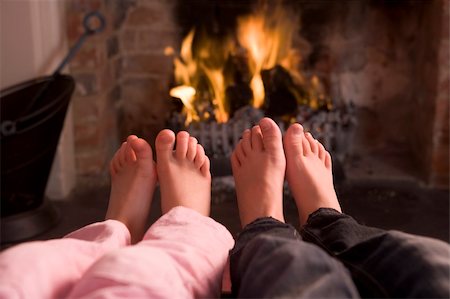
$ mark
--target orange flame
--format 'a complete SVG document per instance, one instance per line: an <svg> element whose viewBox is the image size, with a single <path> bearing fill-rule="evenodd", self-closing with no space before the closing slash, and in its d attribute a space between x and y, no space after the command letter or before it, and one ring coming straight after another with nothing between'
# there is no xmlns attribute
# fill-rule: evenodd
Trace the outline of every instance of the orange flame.
<svg viewBox="0 0 450 299"><path fill-rule="evenodd" d="M277 6L273 12L267 13L267 6L257 11L256 14L239 19L238 26L238 39L241 45L249 51L249 65L253 73L250 85L253 92L253 107L260 108L264 103L265 93L261 75L261 70L273 68L275 65L280 64L282 59L285 59L291 46L292 33L296 23L280 6Z"/></svg>
<svg viewBox="0 0 450 299"><path fill-rule="evenodd" d="M181 85L183 86L178 86L170 90L170 95L173 97L178 98L183 102L185 111L186 113L186 120L185 124L187 125L193 121L194 120L199 120L199 118L195 109L193 105L193 102L195 97L196 91L193 87L189 86Z"/></svg>
<svg viewBox="0 0 450 299"><path fill-rule="evenodd" d="M237 49L246 49L250 74L250 85L253 95L253 106L258 109L264 105L265 93L261 72L279 65L288 71L295 82L300 85L304 85L305 81L300 71L300 65L301 59L297 51L293 50L292 41L294 33L298 32L298 18L280 5L274 8L264 4L252 14L238 19L236 34L237 38L228 37L224 40L218 41L213 38L195 35L196 31L192 29L182 42L180 55L174 58L174 77L178 86L171 90L171 95L180 98L185 106L186 123L201 118L194 106L203 100L202 95L205 91L199 92L201 80L206 80L210 89L209 96L216 120L223 123L229 119L229 112L226 107L226 99L225 92L228 86L224 74L225 62L230 55L234 55ZM193 49L194 36L196 36L196 51L194 56ZM172 51L166 51L168 55L173 55ZM299 93L294 93L299 98ZM318 85L315 81L313 85Z"/></svg>

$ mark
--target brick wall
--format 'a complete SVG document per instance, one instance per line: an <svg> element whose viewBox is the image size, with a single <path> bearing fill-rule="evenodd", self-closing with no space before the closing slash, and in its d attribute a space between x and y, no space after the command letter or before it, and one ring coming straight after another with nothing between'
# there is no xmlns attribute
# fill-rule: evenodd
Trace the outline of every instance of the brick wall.
<svg viewBox="0 0 450 299"><path fill-rule="evenodd" d="M117 116L120 97L120 72L121 64L118 33L125 16L124 12L132 5L133 1L123 0L119 1L107 0L70 0L67 7L68 35L70 44L74 43L83 32L82 21L85 14L92 11L97 10L103 14L107 24L104 31L88 38L70 65L71 75L76 79L76 89L73 97L75 146L77 173L81 175L102 175L106 173L108 166L108 162L117 146L118 142Z"/></svg>
<svg viewBox="0 0 450 299"><path fill-rule="evenodd" d="M121 116L120 120L121 136L125 136L131 133L139 135L152 143L158 133L165 125L171 103L168 95L169 85L173 69L172 58L164 56L164 49L169 46L175 49L179 46L180 40L177 27L173 21L173 6L176 1L148 0L142 0L135 3L128 11L124 22L119 34L119 40L121 55L121 93L120 110Z"/></svg>

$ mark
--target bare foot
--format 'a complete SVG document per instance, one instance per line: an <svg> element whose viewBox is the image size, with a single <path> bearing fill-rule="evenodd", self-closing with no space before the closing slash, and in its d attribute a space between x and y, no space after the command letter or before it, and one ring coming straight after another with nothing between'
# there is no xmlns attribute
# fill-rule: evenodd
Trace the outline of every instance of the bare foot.
<svg viewBox="0 0 450 299"><path fill-rule="evenodd" d="M110 171L112 184L110 198L108 208L105 219L112 219L120 221L126 225L130 231L131 235L131 241L133 244L141 240L146 229L145 225L149 214L154 190L157 178L155 166L152 156L152 151L150 146L145 140L131 134L115 154L110 164Z"/></svg>
<svg viewBox="0 0 450 299"><path fill-rule="evenodd" d="M299 212L300 224L304 226L310 214L320 208L332 208L342 212L333 186L332 167L331 156L319 142L313 138L310 133L304 133L301 125L296 123L290 126L285 135L284 140L284 146L287 164L286 177L292 193L295 199Z"/></svg>
<svg viewBox="0 0 450 299"><path fill-rule="evenodd" d="M244 131L242 138L232 155L231 160L233 174L235 181L241 224L244 227L251 222L258 218L270 216L284 222L282 194L286 163L283 150L281 132L277 125L270 118L263 118L258 125L249 130Z"/></svg>
<svg viewBox="0 0 450 299"><path fill-rule="evenodd" d="M188 132L183 131L178 133L176 138L177 144L174 151L175 135L171 130L166 129L160 132L156 138L157 170L160 184L161 194L161 204L163 215L176 206L182 206L190 208L206 216L210 215L211 187L210 160L206 155L203 148L194 137L190 137Z"/></svg>

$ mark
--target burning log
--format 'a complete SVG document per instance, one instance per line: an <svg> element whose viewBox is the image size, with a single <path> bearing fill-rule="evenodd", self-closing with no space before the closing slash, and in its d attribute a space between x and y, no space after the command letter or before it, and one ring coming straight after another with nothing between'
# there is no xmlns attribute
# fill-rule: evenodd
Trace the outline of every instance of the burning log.
<svg viewBox="0 0 450 299"><path fill-rule="evenodd" d="M228 105L230 117L233 118L235 114L239 109L248 105L251 103L253 95L252 91L248 85L244 83L239 83L234 85L228 86L226 90L225 98Z"/></svg>
<svg viewBox="0 0 450 299"><path fill-rule="evenodd" d="M243 107L251 104L253 96L253 92L250 87L251 76L249 67L247 63L248 59L245 49L242 49L234 55L229 55L229 56L223 70L225 81L229 83L225 91L225 98L230 118L232 118L237 110Z"/></svg>
<svg viewBox="0 0 450 299"><path fill-rule="evenodd" d="M269 70L263 70L261 73L265 91L265 97L264 108L267 116L273 117L277 117L285 115L289 115L294 116L297 108L297 98L299 98L299 87L295 85L288 71L278 64L275 67Z"/></svg>

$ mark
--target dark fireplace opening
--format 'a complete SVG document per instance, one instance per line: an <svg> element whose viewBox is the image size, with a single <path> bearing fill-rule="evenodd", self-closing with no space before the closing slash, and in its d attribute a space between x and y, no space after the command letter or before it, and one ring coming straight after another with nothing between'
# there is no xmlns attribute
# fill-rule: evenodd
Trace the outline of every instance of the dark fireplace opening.
<svg viewBox="0 0 450 299"><path fill-rule="evenodd" d="M174 78L170 91L174 105L168 125L175 130L185 129L198 139L212 159L213 170L217 169L216 165L226 165L233 149L239 140L242 131L258 123L263 116L272 117L279 125L282 132L293 122L300 123L336 155L345 153L346 135L344 131L348 131L354 123L353 104L337 101L330 96L330 73L315 69L310 44L301 36L300 7L295 1L246 1L242 2L230 1L179 1L175 7L176 20L184 35L179 52L169 47L166 52L174 61ZM188 6L192 10L193 14L186 14Z"/></svg>

